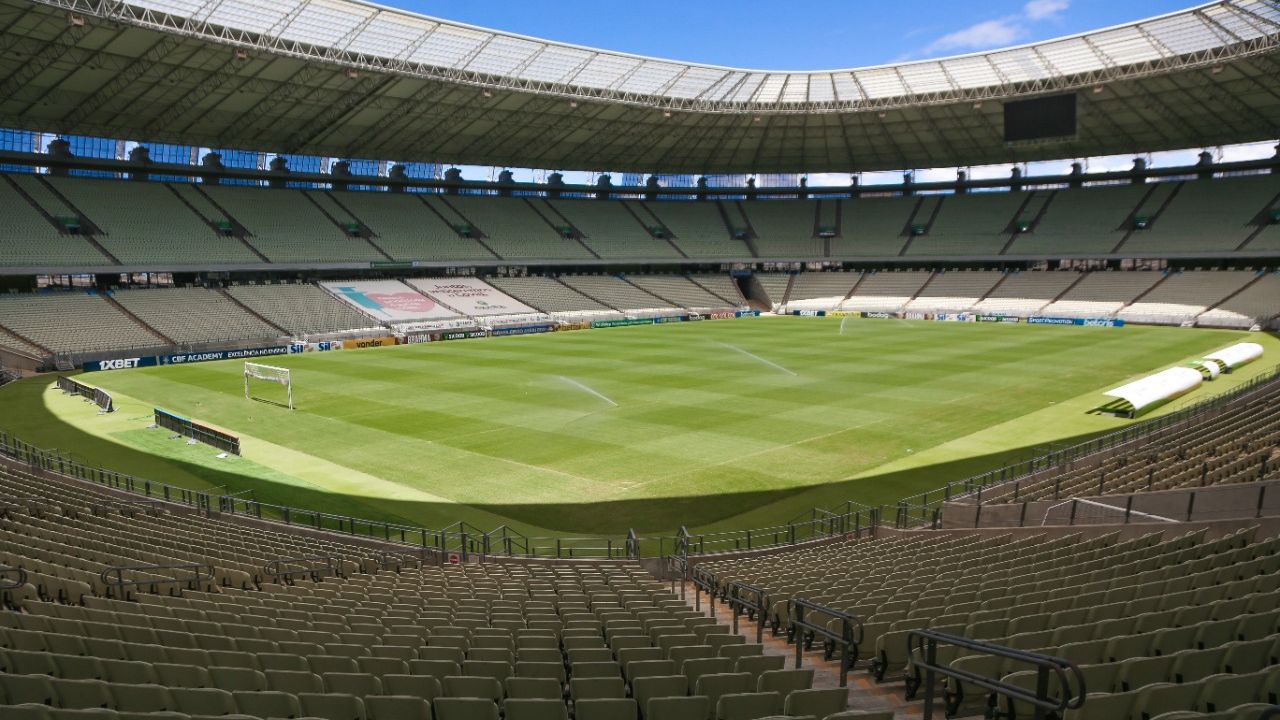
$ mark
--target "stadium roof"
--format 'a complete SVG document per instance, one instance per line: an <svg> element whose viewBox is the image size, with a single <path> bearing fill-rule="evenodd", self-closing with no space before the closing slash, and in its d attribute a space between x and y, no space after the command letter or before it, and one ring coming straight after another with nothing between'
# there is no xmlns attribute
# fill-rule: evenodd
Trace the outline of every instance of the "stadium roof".
<svg viewBox="0 0 1280 720"><path fill-rule="evenodd" d="M897 65L819 72L770 72L689 64L538 40L345 0L0 0L0 126L140 140L318 155L545 168L699 173L852 171L956 166L1211 146L1280 137L1280 5L1274 0L1226 0L1135 23L1021 47ZM1078 133L1069 139L1024 143L1004 142L1001 100L1079 90Z"/></svg>

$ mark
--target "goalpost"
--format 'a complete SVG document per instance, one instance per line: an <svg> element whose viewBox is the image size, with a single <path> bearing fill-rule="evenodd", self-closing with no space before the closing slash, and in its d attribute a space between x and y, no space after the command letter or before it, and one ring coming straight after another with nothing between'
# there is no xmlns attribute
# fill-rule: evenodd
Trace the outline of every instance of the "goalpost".
<svg viewBox="0 0 1280 720"><path fill-rule="evenodd" d="M246 362L244 371L245 393L245 399L252 399L252 381L257 380L280 385L286 389L287 406L290 410L294 409L291 378L291 373L289 369L254 363Z"/></svg>

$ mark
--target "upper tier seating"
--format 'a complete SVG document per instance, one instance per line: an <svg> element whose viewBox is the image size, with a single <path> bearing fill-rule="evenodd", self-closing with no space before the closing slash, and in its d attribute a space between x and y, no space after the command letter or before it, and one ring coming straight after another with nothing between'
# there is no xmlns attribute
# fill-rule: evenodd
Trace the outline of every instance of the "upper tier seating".
<svg viewBox="0 0 1280 720"><path fill-rule="evenodd" d="M796 275L788 302L788 307L800 308L831 309L837 308L863 275L859 272L804 272Z"/></svg>
<svg viewBox="0 0 1280 720"><path fill-rule="evenodd" d="M273 323L298 336L338 332L369 328L372 322L368 317L358 312L347 303L338 300L318 286L307 284L280 284L276 285L238 285L227 288L227 292L238 301Z"/></svg>
<svg viewBox="0 0 1280 720"><path fill-rule="evenodd" d="M899 255L908 238L908 225L919 200L912 197L841 199L841 235L832 241L832 257L854 257L865 256L890 257Z"/></svg>
<svg viewBox="0 0 1280 720"><path fill-rule="evenodd" d="M682 275L628 275L626 279L638 287L677 306L689 309L704 310L721 309L734 306Z"/></svg>
<svg viewBox="0 0 1280 720"><path fill-rule="evenodd" d="M486 278L489 283L503 292L540 311L553 314L598 314L617 315L616 311L593 299L582 294L553 278L536 276L524 277L495 277Z"/></svg>
<svg viewBox="0 0 1280 720"><path fill-rule="evenodd" d="M1004 280L994 287L988 296L974 306L974 311L986 314L1000 314L1027 317L1039 314L1041 309L1082 277L1081 273L1071 272L1014 271L1005 275Z"/></svg>
<svg viewBox="0 0 1280 720"><path fill-rule="evenodd" d="M121 182L113 180L49 177L48 182L85 214L104 234L95 236L98 242L125 265L170 264L188 266L239 263L260 263L259 259L237 238L218 235L174 193L167 184L142 182L128 184L126 197L121 196Z"/></svg>
<svg viewBox="0 0 1280 720"><path fill-rule="evenodd" d="M926 234L913 238L906 254L910 256L921 255L938 256L982 255L991 256L998 255L1010 238L1009 229L1019 209L1027 199L1026 193L1006 192L987 192L960 196L949 196L944 199L936 219Z"/></svg>
<svg viewBox="0 0 1280 720"><path fill-rule="evenodd" d="M1137 302L1125 307L1117 316L1128 321L1170 324L1176 324L1193 319L1210 307L1239 291L1256 277L1256 273L1245 271L1211 271L1207 272L1181 272L1171 273Z"/></svg>
<svg viewBox="0 0 1280 720"><path fill-rule="evenodd" d="M542 214L523 198L504 198L460 195L447 197L439 196L430 198L431 202L450 207L485 234L486 245L503 258L514 259L591 258L591 253L578 241L563 237L555 228L553 220Z"/></svg>
<svg viewBox="0 0 1280 720"><path fill-rule="evenodd" d="M954 270L936 273L931 281L922 288L918 297L905 305L908 311L956 313L970 310L1002 277L1001 273L994 271L967 271Z"/></svg>
<svg viewBox="0 0 1280 720"><path fill-rule="evenodd" d="M756 235L755 244L761 257L788 258L810 258L823 256L824 240L815 236L815 216L818 203L804 200L788 201L773 200L742 203Z"/></svg>
<svg viewBox="0 0 1280 720"><path fill-rule="evenodd" d="M896 311L906 305L932 277L933 273L929 271L882 271L868 271L852 295L843 304L843 309L866 311Z"/></svg>
<svg viewBox="0 0 1280 720"><path fill-rule="evenodd" d="M1280 272L1270 272L1262 275L1237 295L1233 296L1201 315L1199 321L1203 323L1232 327L1249 327L1256 323L1264 323L1280 314Z"/></svg>
<svg viewBox="0 0 1280 720"><path fill-rule="evenodd" d="M492 260L494 255L473 239L461 237L418 193L353 192L332 192L333 197L375 233L374 242L387 253L398 260Z"/></svg>
<svg viewBox="0 0 1280 720"><path fill-rule="evenodd" d="M653 237L648 230L634 214L630 204L624 202L589 200L547 200L548 205L584 235L583 241L602 258L637 258L646 259L679 257L677 250L666 240Z"/></svg>
<svg viewBox="0 0 1280 720"><path fill-rule="evenodd" d="M1255 222L1268 204L1280 193L1280 175L1269 175L1228 178L1206 181L1201 180L1184 182L1165 210L1155 217L1150 228L1134 232L1121 249L1127 254L1160 253L1223 253L1233 251L1245 241L1256 228Z"/></svg>
<svg viewBox="0 0 1280 720"><path fill-rule="evenodd" d="M82 293L58 293L50 294L0 296L0 325L59 354L69 354L141 348L151 348L164 344L159 339L102 298Z"/></svg>
<svg viewBox="0 0 1280 720"><path fill-rule="evenodd" d="M210 185L201 189L217 204L250 232L249 242L273 263L328 263L346 261L386 261L385 257L362 238L350 237L301 192L294 190L233 186Z"/></svg>
<svg viewBox="0 0 1280 720"><path fill-rule="evenodd" d="M563 283L576 291L610 307L621 311L644 310L665 310L674 309L674 305L647 292L619 277L608 275L567 275L560 278Z"/></svg>
<svg viewBox="0 0 1280 720"><path fill-rule="evenodd" d="M1113 272L1090 272L1059 299L1042 309L1042 314L1048 316L1091 317L1110 317L1149 289L1164 276L1160 271Z"/></svg>
<svg viewBox="0 0 1280 720"><path fill-rule="evenodd" d="M106 259L82 237L61 233L9 183L8 176L0 176L0 217L4 218L0 233L0 266L18 267L23 266L82 266L89 267L106 263Z"/></svg>
<svg viewBox="0 0 1280 720"><path fill-rule="evenodd" d="M1069 256L1110 254L1123 238L1128 229L1124 223L1140 203L1148 188L1142 185L1127 184L1055 191L1040 220L1029 233L1018 234L1007 251L1008 255L1038 255Z"/></svg>
<svg viewBox="0 0 1280 720"><path fill-rule="evenodd" d="M673 201L634 203L641 211L646 211L674 234L672 241L690 258L716 257L729 258L747 258L752 255L745 243L732 237L720 213L717 203L706 201Z"/></svg>
<svg viewBox="0 0 1280 720"><path fill-rule="evenodd" d="M241 713L252 718L317 716L329 720L461 720L498 717L500 708L510 720L567 717L567 702L586 720L594 702L633 718L643 706L652 720L668 716L662 708L696 704L707 717L708 697L689 693L726 688L676 664L680 658L724 658L731 670L739 657L758 657L764 649L684 603L634 563L428 565L412 551L385 553L371 544L244 525L161 509L120 512L95 490L46 479L0 466L0 493L9 497L45 497L56 514L18 504L0 516L0 565L27 570L27 585L3 593L10 608L0 609L0 716L7 719L33 703L39 712L103 708L92 716L136 720L181 720ZM104 584L101 572L111 567L167 565L206 562L214 570L210 580L160 584L167 571L127 570L125 576L149 581L125 588ZM750 687L803 693L811 686L811 670L736 675ZM275 559L333 557L338 576L325 572L286 580L270 571Z"/></svg>
<svg viewBox="0 0 1280 720"><path fill-rule="evenodd" d="M204 288L167 288L119 291L112 296L125 308L143 322L180 344L238 340L274 339L280 337L281 333L248 312L218 291Z"/></svg>

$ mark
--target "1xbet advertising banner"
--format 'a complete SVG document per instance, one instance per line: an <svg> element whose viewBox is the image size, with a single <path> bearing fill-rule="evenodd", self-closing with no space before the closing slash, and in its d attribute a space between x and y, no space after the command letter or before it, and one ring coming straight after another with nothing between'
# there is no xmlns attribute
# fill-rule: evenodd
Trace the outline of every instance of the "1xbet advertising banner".
<svg viewBox="0 0 1280 720"><path fill-rule="evenodd" d="M233 359L247 359L289 354L290 346L275 346L277 347L258 348L166 355L96 361L90 361L83 364L82 369L87 372L126 369L167 365L175 365Z"/></svg>

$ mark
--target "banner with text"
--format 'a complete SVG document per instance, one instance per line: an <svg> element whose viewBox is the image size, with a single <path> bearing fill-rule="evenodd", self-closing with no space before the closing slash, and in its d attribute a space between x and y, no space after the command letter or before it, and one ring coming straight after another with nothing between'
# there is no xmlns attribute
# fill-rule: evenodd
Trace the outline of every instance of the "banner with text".
<svg viewBox="0 0 1280 720"><path fill-rule="evenodd" d="M477 278L471 277L409 279L408 284L426 294L440 303L469 316L510 315L534 313L538 311L503 293L496 288Z"/></svg>

